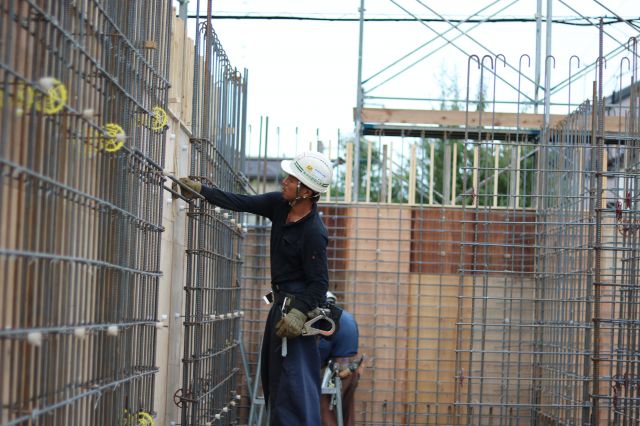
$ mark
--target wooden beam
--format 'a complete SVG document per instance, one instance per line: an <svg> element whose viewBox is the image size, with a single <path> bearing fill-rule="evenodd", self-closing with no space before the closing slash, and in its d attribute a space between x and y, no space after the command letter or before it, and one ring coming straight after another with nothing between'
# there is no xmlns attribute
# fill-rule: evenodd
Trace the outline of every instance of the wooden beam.
<svg viewBox="0 0 640 426"><path fill-rule="evenodd" d="M484 126L509 127L515 128L518 124L521 129L537 129L543 126L544 114L532 114L522 113L518 115L514 113L499 113L483 112L481 117L479 111L469 111L467 118L465 111L440 110L419 110L372 108L362 108L362 123L394 123L423 124L447 126L463 126L467 124L472 127ZM619 116L607 116L605 122L605 132L619 132ZM567 116L552 114L550 118L550 125L554 126Z"/></svg>

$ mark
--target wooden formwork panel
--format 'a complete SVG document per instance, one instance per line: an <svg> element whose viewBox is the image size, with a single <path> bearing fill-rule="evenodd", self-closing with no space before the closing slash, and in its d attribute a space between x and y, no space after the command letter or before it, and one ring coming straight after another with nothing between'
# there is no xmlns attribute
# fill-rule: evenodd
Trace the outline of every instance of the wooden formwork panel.
<svg viewBox="0 0 640 426"><path fill-rule="evenodd" d="M329 257L341 270L331 270L330 289L339 291L340 303L356 317L360 330L360 350L369 358L356 397L357 420L365 424L377 423L396 424L456 424L469 410L465 406L470 391L475 392L474 382L469 383L469 365L476 369L480 359L476 353L468 351L456 352L457 347L464 349L481 347L477 330L463 324L485 316L486 323L504 323L509 307L505 298L533 299L532 284L524 279L514 285L513 275L459 275L461 228L466 217L460 210L416 209L409 206L345 206L323 205L324 219L330 232ZM519 385L531 385L520 377L531 377L532 358L524 355L505 357L502 350L504 345L517 348L517 338L530 342L532 337L530 328L508 335L508 325L501 328L488 328L484 335L485 387L483 399L496 403L486 408L492 417L500 415L500 402L517 399L530 400L527 390L515 391ZM422 259L417 251L445 253L433 259L426 259L433 265L434 273L417 273L416 262ZM493 301L485 307L480 303L471 304L472 296L481 297L484 287ZM517 315L532 315L532 308L524 307ZM505 253L498 252L495 263L502 262ZM505 372L512 378L506 381L498 380ZM448 225L444 226L441 217L444 213ZM523 351L532 349L523 344L519 347ZM528 227L528 215L523 221ZM457 368L464 365L464 372Z"/></svg>
<svg viewBox="0 0 640 426"><path fill-rule="evenodd" d="M465 209L455 208L417 208L412 211L411 232L411 272L455 274L461 268L474 269L476 265L484 265L482 269L490 271L502 271L529 272L533 271L535 231L535 213L528 211L515 212L506 210L484 211L478 212L470 207Z"/></svg>
<svg viewBox="0 0 640 426"><path fill-rule="evenodd" d="M169 65L169 79L172 83L168 96L170 109L179 117L180 121L187 125L191 125L192 111L194 72L193 74L195 49L194 41L188 37L187 32L186 21L177 17L175 13L172 19L171 53L170 54L172 59Z"/></svg>
<svg viewBox="0 0 640 426"><path fill-rule="evenodd" d="M408 356L407 370L414 372L414 380L407 382L407 392L417 395L416 400L419 404L416 409L422 424L453 424L452 414L455 412L456 360L458 303L460 288L460 277L453 275L424 275L412 274L411 279L410 311L408 317L409 339L413 344Z"/></svg>

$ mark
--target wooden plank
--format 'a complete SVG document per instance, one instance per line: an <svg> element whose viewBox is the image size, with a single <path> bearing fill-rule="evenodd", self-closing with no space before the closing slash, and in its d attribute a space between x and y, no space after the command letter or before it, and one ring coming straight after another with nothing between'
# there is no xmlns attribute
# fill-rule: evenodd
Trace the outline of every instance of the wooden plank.
<svg viewBox="0 0 640 426"><path fill-rule="evenodd" d="M389 140L388 144L388 154L387 161L388 159L387 168L387 203L392 203L393 175L393 140Z"/></svg>
<svg viewBox="0 0 640 426"><path fill-rule="evenodd" d="M352 185L353 160L353 143L349 142L351 143L347 143L346 152L346 159L345 182L345 193L344 191L345 202L351 202L352 200L351 183Z"/></svg>
<svg viewBox="0 0 640 426"><path fill-rule="evenodd" d="M367 173L366 182L366 196L365 198L366 202L370 202L371 179L371 174L372 152L372 143L369 139L368 143L367 152L367 164L366 175Z"/></svg>
<svg viewBox="0 0 640 426"><path fill-rule="evenodd" d="M484 112L481 118L479 111L469 111L468 114L464 111L422 110L373 108L363 108L362 113L362 122L367 123L393 123L424 124L448 126L463 126L468 123L471 127L485 126L508 127L517 127L531 129L537 129L543 126L544 114L520 114L512 113L496 112L494 119L492 113ZM620 132L620 119L616 116L607 116L605 123L605 132ZM550 117L550 125L555 126L567 116L553 113Z"/></svg>
<svg viewBox="0 0 640 426"><path fill-rule="evenodd" d="M456 193L457 170L457 143L453 142L453 156L452 179L452 183L451 185L452 187L451 192L452 190L451 201L451 205L455 205Z"/></svg>
<svg viewBox="0 0 640 426"><path fill-rule="evenodd" d="M416 154L416 144L411 144L410 164L409 187L409 204L415 204L416 192L416 165L417 161Z"/></svg>

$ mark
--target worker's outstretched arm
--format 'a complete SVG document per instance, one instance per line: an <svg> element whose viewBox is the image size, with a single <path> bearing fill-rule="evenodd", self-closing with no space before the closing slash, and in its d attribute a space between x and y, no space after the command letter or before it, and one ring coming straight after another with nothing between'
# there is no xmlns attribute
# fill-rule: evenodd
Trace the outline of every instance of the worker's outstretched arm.
<svg viewBox="0 0 640 426"><path fill-rule="evenodd" d="M248 195L238 194L203 185L199 182L186 178L180 178L180 183L195 192L204 196L207 201L217 206L234 211L239 211L257 214L272 219L273 217L274 206L279 202L283 201L282 196L280 192L274 192L258 195ZM183 196L190 198L194 197L193 193L182 189Z"/></svg>
<svg viewBox="0 0 640 426"><path fill-rule="evenodd" d="M283 201L281 192L273 192L257 195L246 195L223 191L219 189L205 186L203 185L200 192L205 198L209 202L217 206L234 211L239 211L251 213L273 219L274 206Z"/></svg>

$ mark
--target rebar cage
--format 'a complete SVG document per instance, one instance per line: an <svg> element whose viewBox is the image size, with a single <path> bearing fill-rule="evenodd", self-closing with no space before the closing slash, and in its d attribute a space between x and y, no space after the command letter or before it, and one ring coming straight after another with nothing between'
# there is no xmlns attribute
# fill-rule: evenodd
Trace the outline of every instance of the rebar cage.
<svg viewBox="0 0 640 426"><path fill-rule="evenodd" d="M241 239L243 235L243 214L224 211L202 200L190 203L188 212L184 334L183 386L180 391L181 425L232 424L236 422L237 410L232 408L239 402L239 350L240 294ZM232 67L209 21L201 22L196 19L195 57L200 58L195 65L190 177L207 185L238 193L247 192L247 182L243 175L244 157L247 73L242 74Z"/></svg>
<svg viewBox="0 0 640 426"><path fill-rule="evenodd" d="M0 4L0 223L0 294L0 371L0 423L7 425L28 424L131 424L154 415L153 404L157 311L162 204L162 168L164 160L164 111L168 89L167 72L171 15L168 1L129 2L125 8L120 1L59 1L11 0Z"/></svg>

